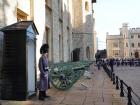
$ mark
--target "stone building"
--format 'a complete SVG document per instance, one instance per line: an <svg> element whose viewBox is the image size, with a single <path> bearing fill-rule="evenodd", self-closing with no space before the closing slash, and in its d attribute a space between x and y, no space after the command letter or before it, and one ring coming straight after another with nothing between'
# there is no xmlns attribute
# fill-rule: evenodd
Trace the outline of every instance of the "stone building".
<svg viewBox="0 0 140 105"><path fill-rule="evenodd" d="M95 45L96 42L94 38L95 38L94 27L95 19L93 17L93 3L97 1L85 0L72 0L73 2L73 7L72 24L72 30L73 46L73 52L72 54L73 58L78 58L75 60L93 60L94 58L95 52L94 47L95 49L96 43Z"/></svg>
<svg viewBox="0 0 140 105"><path fill-rule="evenodd" d="M96 41L93 41L94 37L94 26L95 20L93 17L93 5L91 5L97 1L95 0L23 0L1 0L0 3L0 28L2 28L18 21L26 21L30 20L34 21L35 24L39 33L39 35L37 35L37 39L36 52L37 62L38 60L40 55L39 53L39 49L42 44L48 42L50 47L49 52L49 60L50 62L71 61L73 58L73 51L76 49L80 49L79 56L80 60L93 60L94 56L94 46Z"/></svg>
<svg viewBox="0 0 140 105"><path fill-rule="evenodd" d="M130 28L129 31L129 38L128 45L129 53L129 57L138 58L140 58L140 28L138 27L136 28ZM127 47L127 42L126 45Z"/></svg>
<svg viewBox="0 0 140 105"><path fill-rule="evenodd" d="M120 35L110 35L107 33L106 41L107 45L107 57L111 58L109 57L125 58L139 58L140 50L140 40L139 42L140 34L140 28L128 28L128 23L123 23L122 28L120 28Z"/></svg>
<svg viewBox="0 0 140 105"><path fill-rule="evenodd" d="M107 48L106 46L107 50L107 56L108 58L115 57L120 57L124 56L120 54L120 43L121 39L120 35L108 35L107 33L106 39L107 37L106 41L107 45L106 43Z"/></svg>
<svg viewBox="0 0 140 105"><path fill-rule="evenodd" d="M82 60L93 60L94 58L96 47L96 37L94 32L94 28L95 20L93 17L93 3L97 2L95 1L97 0L0 0L0 30L4 27L15 23L21 21L28 21L32 22L33 21L37 30L38 35L32 40L36 40L36 50L29 46L25 47L25 52L30 50L33 52L27 53L26 57L30 58L32 59L27 59L28 64L27 65L29 71L31 72L25 73L29 76L28 77L27 83L29 91L31 87L35 90L35 86L36 70L37 68L37 77L39 72L38 69L38 62L40 55L40 51L39 51L42 44L47 43L49 44L49 62L54 63L58 62L62 62ZM2 75L1 72L2 68L3 70L2 63L2 52L3 47L2 44L3 44L1 40L3 40L2 34L0 31L0 74ZM1 97L1 92L0 94L0 99ZM26 79L22 79L20 80L24 80ZM2 83L1 81L0 79L0 83ZM33 59L31 58L36 57ZM9 71L9 69L6 70ZM23 64L26 62L22 63ZM9 78L8 81L10 80ZM22 83L24 82L19 82Z"/></svg>

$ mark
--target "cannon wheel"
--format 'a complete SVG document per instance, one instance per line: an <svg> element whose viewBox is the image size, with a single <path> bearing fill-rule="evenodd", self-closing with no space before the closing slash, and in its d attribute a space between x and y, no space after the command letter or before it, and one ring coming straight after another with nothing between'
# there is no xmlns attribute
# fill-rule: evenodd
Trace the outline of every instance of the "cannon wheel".
<svg viewBox="0 0 140 105"><path fill-rule="evenodd" d="M50 77L51 83L54 87L60 90L66 90L70 88L71 88L74 83L74 77L75 79L74 75L75 77L74 72L72 69L65 66L60 66L62 67L55 67L52 69L51 69L50 73Z"/></svg>

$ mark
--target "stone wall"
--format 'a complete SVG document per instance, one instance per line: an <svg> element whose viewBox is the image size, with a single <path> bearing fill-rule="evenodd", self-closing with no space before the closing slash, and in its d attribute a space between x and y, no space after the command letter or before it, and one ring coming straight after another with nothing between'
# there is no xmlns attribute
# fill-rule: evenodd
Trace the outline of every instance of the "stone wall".
<svg viewBox="0 0 140 105"><path fill-rule="evenodd" d="M87 53L91 55L89 55L88 56L90 56L90 60L93 60L94 53L93 49L94 50L93 38L94 34L94 20L92 10L92 5L90 0L82 0L76 1L78 0L73 0L73 25L72 23L73 29L73 46L74 50L76 48L80 48L80 54L81 52L80 56L81 60L87 60L87 54ZM89 48L89 52L87 52L87 48ZM78 38L79 36L79 40ZM79 44L76 44L77 43Z"/></svg>
<svg viewBox="0 0 140 105"><path fill-rule="evenodd" d="M9 25L15 22L16 22L16 2L17 4L16 0L1 0L0 3L0 28L4 27L5 26Z"/></svg>

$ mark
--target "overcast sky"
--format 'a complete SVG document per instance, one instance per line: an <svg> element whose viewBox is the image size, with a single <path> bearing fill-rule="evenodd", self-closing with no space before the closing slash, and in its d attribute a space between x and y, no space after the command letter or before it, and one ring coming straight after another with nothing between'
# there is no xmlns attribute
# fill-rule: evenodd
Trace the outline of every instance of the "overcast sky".
<svg viewBox="0 0 140 105"><path fill-rule="evenodd" d="M109 32L109 34L119 34L119 28L122 27L122 23L123 23L127 22L129 27L130 28L135 27L133 28L140 27L140 0L95 0L98 1L94 4L94 8L95 24L95 29L97 33L98 39L98 48L101 49L105 49L106 47L106 32Z"/></svg>

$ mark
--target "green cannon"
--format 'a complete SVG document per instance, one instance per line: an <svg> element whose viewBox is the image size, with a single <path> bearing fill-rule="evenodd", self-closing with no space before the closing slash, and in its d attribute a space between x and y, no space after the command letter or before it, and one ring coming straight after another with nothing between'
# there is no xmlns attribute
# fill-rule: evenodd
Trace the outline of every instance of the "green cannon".
<svg viewBox="0 0 140 105"><path fill-rule="evenodd" d="M82 74L83 76L84 71L87 70L87 69L90 65L91 63L88 61L81 61L79 62L67 62L52 64L50 67L51 71L50 69L50 80L52 85L56 88L60 90L66 90L72 87L74 83L78 81L81 76Z"/></svg>

